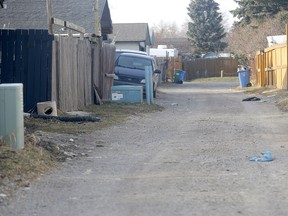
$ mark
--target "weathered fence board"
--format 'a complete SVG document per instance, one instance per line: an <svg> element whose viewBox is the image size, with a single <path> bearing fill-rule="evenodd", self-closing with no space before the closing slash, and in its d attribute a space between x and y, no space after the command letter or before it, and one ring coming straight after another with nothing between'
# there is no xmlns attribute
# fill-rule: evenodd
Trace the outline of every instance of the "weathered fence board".
<svg viewBox="0 0 288 216"><path fill-rule="evenodd" d="M103 47L102 57L103 61L102 67L103 75L102 73L103 81L103 91L102 98L103 100L107 100L111 99L110 97L111 87L113 84L113 76L110 75L114 75L114 71L115 53L115 46L108 44L104 44Z"/></svg>
<svg viewBox="0 0 288 216"><path fill-rule="evenodd" d="M28 112L30 110L34 108L37 102L49 100L51 99L51 80L52 44L53 36L49 35L47 30L8 30L0 29L0 40L1 64L0 83L23 83L24 88L23 92L24 100L24 111Z"/></svg>
<svg viewBox="0 0 288 216"><path fill-rule="evenodd" d="M100 62L101 56L101 43L93 43L92 46L92 60L93 58L92 65L92 82L93 88L96 87L99 92L98 92L102 98L102 86L101 72L102 70L101 65L101 60Z"/></svg>

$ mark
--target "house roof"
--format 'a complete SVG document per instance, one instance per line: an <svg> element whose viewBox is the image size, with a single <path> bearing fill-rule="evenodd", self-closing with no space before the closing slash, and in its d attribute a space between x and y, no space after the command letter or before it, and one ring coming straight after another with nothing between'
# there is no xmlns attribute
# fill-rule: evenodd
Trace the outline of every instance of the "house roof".
<svg viewBox="0 0 288 216"><path fill-rule="evenodd" d="M114 37L116 37L116 41L119 42L141 42L145 41L148 45L151 45L151 42L149 30L148 23L116 23L114 24L113 25L113 35L109 35L109 38L113 40Z"/></svg>
<svg viewBox="0 0 288 216"><path fill-rule="evenodd" d="M7 27L5 28L22 29L48 29L47 18L46 0L10 0L6 2L7 6L7 9L2 9L0 12L0 28ZM83 1L75 0L53 0L52 3L52 16L63 20L68 21L85 28L86 32L91 33L95 33L95 13L93 9L95 6L95 0L87 0ZM112 23L110 14L110 10L108 4L108 0L99 0L99 16L101 23L102 32L107 34L112 32Z"/></svg>

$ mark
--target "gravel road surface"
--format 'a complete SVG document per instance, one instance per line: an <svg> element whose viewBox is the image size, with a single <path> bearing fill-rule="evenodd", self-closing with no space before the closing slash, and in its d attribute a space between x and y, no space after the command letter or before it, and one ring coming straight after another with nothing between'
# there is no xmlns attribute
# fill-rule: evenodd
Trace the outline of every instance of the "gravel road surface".
<svg viewBox="0 0 288 216"><path fill-rule="evenodd" d="M32 183L29 189L21 190L11 198L8 206L0 206L0 215L31 216L133 216L165 216L184 215L202 216L244 215L279 216L288 214L288 114L280 111L268 98L255 102L242 102L242 99L250 96L236 89L238 83L228 82L192 82L181 85L173 84L160 86L156 102L165 107L164 111L133 117L128 122L78 138L75 142L89 150L86 157L65 162L60 168ZM249 161L249 157L260 156L262 151L271 151L274 160L270 162L259 162Z"/></svg>

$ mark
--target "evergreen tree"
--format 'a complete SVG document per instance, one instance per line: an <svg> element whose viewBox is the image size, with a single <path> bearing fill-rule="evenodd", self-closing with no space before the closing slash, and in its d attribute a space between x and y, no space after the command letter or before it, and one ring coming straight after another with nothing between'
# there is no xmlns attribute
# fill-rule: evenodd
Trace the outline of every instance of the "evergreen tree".
<svg viewBox="0 0 288 216"><path fill-rule="evenodd" d="M227 45L227 44L221 41L225 37L226 33L225 34L224 28L222 24L222 16L219 12L219 4L212 0L191 0L188 9L187 7L189 18L190 16L191 20L188 24L188 28L187 35L189 40L194 48L196 53L200 53L215 52L223 51Z"/></svg>
<svg viewBox="0 0 288 216"><path fill-rule="evenodd" d="M288 1L286 0L233 0L237 3L238 3L239 7L234 10L231 11L234 17L237 17L240 21L237 23L242 24L249 24L254 20L258 20L256 21L262 20L265 18L270 17L275 15L281 11L288 11Z"/></svg>

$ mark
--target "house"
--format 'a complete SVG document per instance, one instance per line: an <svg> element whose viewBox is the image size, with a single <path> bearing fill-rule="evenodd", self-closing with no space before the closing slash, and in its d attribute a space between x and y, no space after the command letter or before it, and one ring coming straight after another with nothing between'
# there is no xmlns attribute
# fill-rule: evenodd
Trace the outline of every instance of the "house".
<svg viewBox="0 0 288 216"><path fill-rule="evenodd" d="M149 51L149 49L152 44L152 42L149 30L148 23L115 23L117 24L113 24L113 34L110 34L108 37L111 42L114 43L117 49L126 49L144 51Z"/></svg>
<svg viewBox="0 0 288 216"><path fill-rule="evenodd" d="M192 51L192 47L190 42L189 42L187 38L183 37L177 37L173 38L156 38L155 41L153 48L155 48L159 46L160 45L167 45L167 48L174 49L172 48L176 48L179 52L180 54L185 53L189 53Z"/></svg>
<svg viewBox="0 0 288 216"><path fill-rule="evenodd" d="M48 29L47 13L47 9L46 4L47 0L39 0L35 1L6 1L7 8L1 10L0 15L0 28L19 29ZM92 9L95 8L95 0L88 0L84 1L74 0L52 0L52 17L58 18L62 20L71 22L75 24L84 28L86 33L95 33L95 11ZM107 38L107 34L111 34L113 30L112 27L112 22L109 9L108 0L99 0L99 17L102 35L104 40Z"/></svg>
<svg viewBox="0 0 288 216"><path fill-rule="evenodd" d="M285 35L277 35L273 36L268 36L267 39L268 43L268 47L270 47L276 44L281 44L286 43L286 40L287 36Z"/></svg>

